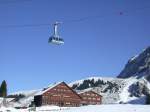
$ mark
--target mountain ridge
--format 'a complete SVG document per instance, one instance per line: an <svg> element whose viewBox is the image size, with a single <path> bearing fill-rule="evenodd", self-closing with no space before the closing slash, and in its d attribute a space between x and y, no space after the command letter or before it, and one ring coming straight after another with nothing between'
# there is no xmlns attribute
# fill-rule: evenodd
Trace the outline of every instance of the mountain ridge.
<svg viewBox="0 0 150 112"><path fill-rule="evenodd" d="M124 78L135 77L140 78L145 77L149 82L150 80L150 46L149 46L139 54L135 56L128 60L128 61L124 68L117 77L118 78Z"/></svg>

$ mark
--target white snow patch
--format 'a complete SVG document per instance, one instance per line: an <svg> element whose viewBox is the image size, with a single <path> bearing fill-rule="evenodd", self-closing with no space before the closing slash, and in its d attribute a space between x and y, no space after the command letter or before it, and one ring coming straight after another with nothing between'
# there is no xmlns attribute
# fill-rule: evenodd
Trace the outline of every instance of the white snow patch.
<svg viewBox="0 0 150 112"><path fill-rule="evenodd" d="M129 100L130 93L129 92L129 88L131 84L132 86L133 82L136 82L138 80L135 78L130 78L126 80L126 84L121 93L120 94L120 101L124 102L128 102Z"/></svg>
<svg viewBox="0 0 150 112"><path fill-rule="evenodd" d="M139 55L136 55L134 56L129 60L130 62L136 59Z"/></svg>

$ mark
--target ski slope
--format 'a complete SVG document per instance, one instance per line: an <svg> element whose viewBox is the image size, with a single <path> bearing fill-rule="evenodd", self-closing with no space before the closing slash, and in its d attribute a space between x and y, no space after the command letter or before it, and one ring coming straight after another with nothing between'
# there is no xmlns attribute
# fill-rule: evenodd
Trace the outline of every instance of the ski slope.
<svg viewBox="0 0 150 112"><path fill-rule="evenodd" d="M141 86L143 85L149 89L149 94L150 92L150 84L145 78L137 79L136 77L132 77L124 79L117 78L97 77L89 77L91 78L81 79L83 80L78 80L69 84L70 88L71 87L75 84L78 88L81 84L83 84L85 80L94 80L95 83L98 80L102 80L103 82L111 82L113 85L115 82L115 86L108 89L108 91L105 91L106 87L107 89L109 85L106 83L106 84L95 87L93 87L90 85L89 84L89 88L82 90L83 91L90 89L94 91L103 96L102 103L105 104L127 103L128 104L145 104L146 96L142 93L138 94L141 96L137 97L133 95L132 97L131 94L135 91L139 90L139 91L143 89L142 87L135 88L134 85L136 85L138 82ZM77 88L76 91L79 91Z"/></svg>
<svg viewBox="0 0 150 112"><path fill-rule="evenodd" d="M34 111L35 112L150 112L150 106L148 105L138 105L122 104L116 104L112 105L93 105L78 107L60 107L62 108L55 106L46 106L37 108L36 111ZM0 111L5 112L28 112L30 111L28 110L30 109L19 109L19 110L12 108L6 108L2 107L1 106ZM30 112L32 112L34 112L33 111L31 111Z"/></svg>

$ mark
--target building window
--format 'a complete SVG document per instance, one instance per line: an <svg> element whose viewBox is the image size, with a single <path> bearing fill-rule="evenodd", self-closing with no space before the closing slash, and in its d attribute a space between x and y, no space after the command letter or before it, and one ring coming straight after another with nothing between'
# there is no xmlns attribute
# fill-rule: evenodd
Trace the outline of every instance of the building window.
<svg viewBox="0 0 150 112"><path fill-rule="evenodd" d="M91 100L90 96L88 99Z"/></svg>
<svg viewBox="0 0 150 112"><path fill-rule="evenodd" d="M70 90L67 91L70 92Z"/></svg>
<svg viewBox="0 0 150 112"><path fill-rule="evenodd" d="M56 94L55 94L52 96L60 96Z"/></svg>
<svg viewBox="0 0 150 112"><path fill-rule="evenodd" d="M100 100L100 98L97 98L97 100Z"/></svg>
<svg viewBox="0 0 150 112"><path fill-rule="evenodd" d="M91 96L95 96L95 94L91 94Z"/></svg>
<svg viewBox="0 0 150 112"><path fill-rule="evenodd" d="M85 97L83 97L83 99L88 99Z"/></svg>
<svg viewBox="0 0 150 112"><path fill-rule="evenodd" d="M71 104L69 103L71 102L66 102L67 105Z"/></svg>
<svg viewBox="0 0 150 112"><path fill-rule="evenodd" d="M71 96L65 96L63 97L69 98Z"/></svg>

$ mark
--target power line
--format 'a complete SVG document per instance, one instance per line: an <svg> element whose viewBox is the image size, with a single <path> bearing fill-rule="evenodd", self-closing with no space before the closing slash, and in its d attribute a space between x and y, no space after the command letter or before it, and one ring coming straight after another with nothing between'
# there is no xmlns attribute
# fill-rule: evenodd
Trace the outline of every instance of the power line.
<svg viewBox="0 0 150 112"><path fill-rule="evenodd" d="M85 21L90 20L101 18L103 18L107 16L107 14L105 15L97 15L84 17L70 20L68 20L60 21L64 24L69 23L73 23ZM40 24L29 24L15 25L1 25L0 28L21 28L30 27L34 27L49 26L53 24L54 23L42 23ZM137 8L131 11L127 10L122 11L118 12L120 11L116 12L114 12L110 14L109 15L109 16L113 16L118 15L119 16L126 15L130 13L136 12L137 11L141 11L145 9L150 8L150 6L146 7ZM25 1L27 0L23 0Z"/></svg>
<svg viewBox="0 0 150 112"><path fill-rule="evenodd" d="M16 3L29 2L33 1L34 0L1 0L0 3L0 5L7 4L15 4L13 3L17 4Z"/></svg>
<svg viewBox="0 0 150 112"><path fill-rule="evenodd" d="M146 6L148 7L141 7L134 9L130 11L128 10L124 10L116 12L112 12L109 16L116 16L114 15L118 16L117 15L123 16L121 15L126 15L137 11L138 13L138 11L142 11L142 10L150 8L150 6ZM88 20L100 18L103 18L107 16L107 14L105 15L97 15L84 17L77 19L64 22L62 23L67 23L78 22Z"/></svg>
<svg viewBox="0 0 150 112"><path fill-rule="evenodd" d="M1 25L0 27L5 28L19 28L22 27L20 28L30 27L34 27L47 26L52 25L50 24L47 23L43 24L29 24L15 25Z"/></svg>

